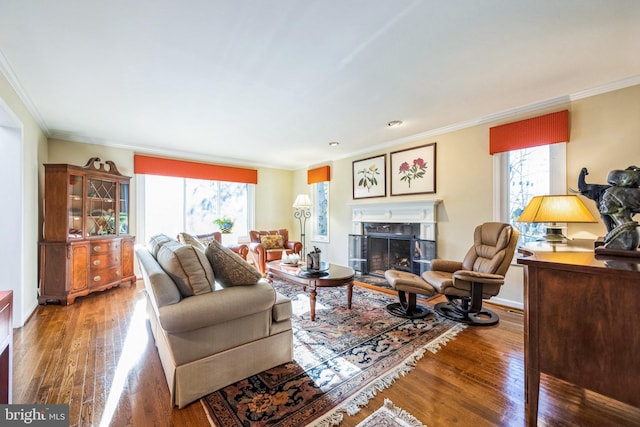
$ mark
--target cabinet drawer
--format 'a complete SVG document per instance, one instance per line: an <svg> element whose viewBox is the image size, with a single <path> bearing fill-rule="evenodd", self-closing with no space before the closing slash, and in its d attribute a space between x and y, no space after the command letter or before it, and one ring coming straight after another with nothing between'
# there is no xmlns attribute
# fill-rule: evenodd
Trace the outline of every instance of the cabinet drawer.
<svg viewBox="0 0 640 427"><path fill-rule="evenodd" d="M92 270L112 267L120 264L121 256L120 252L110 252L112 253L107 253L91 254L90 267Z"/></svg>
<svg viewBox="0 0 640 427"><path fill-rule="evenodd" d="M120 239L116 239L118 240L114 240L104 241L104 240L93 242L91 244L91 254L107 253L111 252L120 251L121 245Z"/></svg>
<svg viewBox="0 0 640 427"><path fill-rule="evenodd" d="M102 269L93 269L91 270L89 287L95 287L111 283L120 280L122 276L121 270L119 266L115 266L117 267Z"/></svg>

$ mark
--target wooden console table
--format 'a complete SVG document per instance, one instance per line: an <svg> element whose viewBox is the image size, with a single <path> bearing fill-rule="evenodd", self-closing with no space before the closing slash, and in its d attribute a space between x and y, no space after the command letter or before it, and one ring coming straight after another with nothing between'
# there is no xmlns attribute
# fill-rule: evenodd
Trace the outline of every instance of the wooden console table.
<svg viewBox="0 0 640 427"><path fill-rule="evenodd" d="M528 425L537 426L538 399L541 372L633 406L640 407L640 360L637 353L640 348L640 258L601 258L592 251L574 252L569 248L554 252L522 250L523 257L518 258L517 263L524 265L525 347L525 384L526 412Z"/></svg>

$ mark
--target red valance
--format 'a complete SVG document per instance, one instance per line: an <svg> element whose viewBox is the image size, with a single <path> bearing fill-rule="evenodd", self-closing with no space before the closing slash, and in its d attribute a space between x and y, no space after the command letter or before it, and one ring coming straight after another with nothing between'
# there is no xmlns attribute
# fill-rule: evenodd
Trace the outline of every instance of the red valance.
<svg viewBox="0 0 640 427"><path fill-rule="evenodd" d="M558 112L510 123L503 125L490 128L490 155L502 152L562 142L569 142L569 135L568 110L563 110Z"/></svg>
<svg viewBox="0 0 640 427"><path fill-rule="evenodd" d="M308 184L312 184L326 181L330 181L330 166L327 165L312 169L309 169L307 174L308 176Z"/></svg>
<svg viewBox="0 0 640 427"><path fill-rule="evenodd" d="M194 162L180 160L161 158L139 155L134 155L134 173L139 174L147 174L209 180L257 184L257 170L251 169Z"/></svg>

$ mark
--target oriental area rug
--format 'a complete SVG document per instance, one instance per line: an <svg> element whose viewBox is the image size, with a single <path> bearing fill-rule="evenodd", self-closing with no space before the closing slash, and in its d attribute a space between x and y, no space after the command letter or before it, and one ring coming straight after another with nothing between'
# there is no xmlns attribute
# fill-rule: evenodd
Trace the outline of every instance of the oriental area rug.
<svg viewBox="0 0 640 427"><path fill-rule="evenodd" d="M384 405L377 410L356 426L357 427L427 427L413 416L401 408L395 406L391 400L385 398Z"/></svg>
<svg viewBox="0 0 640 427"><path fill-rule="evenodd" d="M407 374L426 351L435 352L463 329L465 325L448 320L432 312L424 319L413 320L394 317L385 310L385 305L396 301L397 297L358 286L353 287L352 310L347 309L346 287L320 288L317 295L315 322L310 321L309 296L301 287L275 282L276 289L291 299L293 304L294 361L268 370L235 383L202 398L201 402L212 425L220 427L251 426L273 426L286 427L309 426L332 426L340 423L344 413L355 414L379 391L388 387L401 375Z"/></svg>

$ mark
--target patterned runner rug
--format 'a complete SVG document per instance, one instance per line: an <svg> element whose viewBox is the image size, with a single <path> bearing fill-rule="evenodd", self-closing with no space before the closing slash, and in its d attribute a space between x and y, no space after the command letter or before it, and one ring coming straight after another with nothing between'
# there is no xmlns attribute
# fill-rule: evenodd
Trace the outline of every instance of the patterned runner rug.
<svg viewBox="0 0 640 427"><path fill-rule="evenodd" d="M399 407L395 406L391 400L385 398L384 405L377 410L357 425L356 427L427 427L413 416Z"/></svg>
<svg viewBox="0 0 640 427"><path fill-rule="evenodd" d="M391 302L395 302L397 297L354 285L352 310L347 309L346 287L318 289L315 323L310 320L308 294L299 287L275 282L276 290L293 300L294 361L281 365L228 386L201 399L212 425L222 427L249 426L327 426L340 424L344 413L355 414L380 390L388 387L400 376L408 372L427 350L434 353L464 328L463 324L456 323L432 313L427 318L420 320L403 319L389 315L384 307Z"/></svg>

